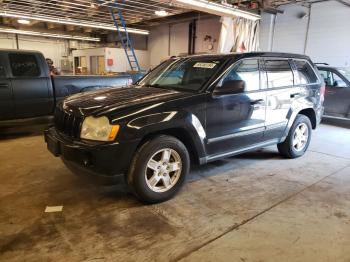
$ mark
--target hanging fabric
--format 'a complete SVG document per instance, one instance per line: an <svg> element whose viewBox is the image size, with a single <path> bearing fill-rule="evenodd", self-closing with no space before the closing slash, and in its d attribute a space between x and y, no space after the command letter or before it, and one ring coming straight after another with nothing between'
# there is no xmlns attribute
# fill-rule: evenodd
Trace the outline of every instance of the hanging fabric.
<svg viewBox="0 0 350 262"><path fill-rule="evenodd" d="M218 47L218 53L240 52L238 53L246 52L259 51L259 21L254 21L239 17L235 18L227 17L222 17L221 20L222 25L220 35Z"/></svg>
<svg viewBox="0 0 350 262"><path fill-rule="evenodd" d="M220 53L227 53L231 52L235 39L234 32L234 28L233 26L234 22L232 18L230 17L222 17L221 20L221 25L222 23L220 34L218 45L218 49L217 52Z"/></svg>

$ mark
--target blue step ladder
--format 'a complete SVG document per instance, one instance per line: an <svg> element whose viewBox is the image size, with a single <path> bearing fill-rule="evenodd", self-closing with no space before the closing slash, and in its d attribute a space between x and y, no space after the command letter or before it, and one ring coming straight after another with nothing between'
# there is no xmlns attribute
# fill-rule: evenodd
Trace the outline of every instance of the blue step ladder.
<svg viewBox="0 0 350 262"><path fill-rule="evenodd" d="M118 0L116 0L112 3L109 3L108 6L109 11L113 20L114 24L117 29L119 39L125 52L128 62L132 71L137 71L137 72L141 71L141 69L137 58L135 52L133 45L132 39L130 38L126 25L126 23L121 10L117 1ZM126 0L122 0L123 4ZM116 18L118 17L119 19Z"/></svg>

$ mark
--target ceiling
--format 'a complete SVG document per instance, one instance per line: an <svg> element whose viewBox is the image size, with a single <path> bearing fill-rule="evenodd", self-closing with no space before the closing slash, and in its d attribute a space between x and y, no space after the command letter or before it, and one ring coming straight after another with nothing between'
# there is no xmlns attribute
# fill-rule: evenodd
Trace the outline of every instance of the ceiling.
<svg viewBox="0 0 350 262"><path fill-rule="evenodd" d="M54 18L78 20L91 23L92 22L99 24L108 24L112 25L111 17L107 8L107 4L115 1L98 1L102 3L100 4L93 0L0 0L0 12L6 12L27 15L38 16L42 16ZM155 10L164 10L170 15L174 15L189 11L183 9L165 4L160 1L152 0L126 0L124 1L117 1L119 8L122 12L127 24L130 25L153 19L159 17L155 15Z"/></svg>
<svg viewBox="0 0 350 262"><path fill-rule="evenodd" d="M116 1L110 0L28 0L0 0L0 12L4 12L36 16L43 16L53 18L78 20L91 23L92 22L99 24L106 24L113 25L107 6L110 3L117 2L120 10L122 11L127 24L129 25L148 26L148 22L154 19L159 20L159 16L156 17L155 10L163 10L167 12L169 17L191 11L191 10L181 8L171 4L171 0L167 1L157 0L120 0ZM258 8L263 3L267 3L273 7L280 4L297 0L226 0L224 2L248 9L251 9L250 2L258 3ZM214 2L222 3L222 0L211 0Z"/></svg>
<svg viewBox="0 0 350 262"><path fill-rule="evenodd" d="M40 18L41 17L58 20L77 22L72 26L68 26L63 23L59 24L45 22L45 20L37 20L33 19L27 27L29 29L36 28L53 29L67 31L81 32L87 34L100 34L108 33L108 30L90 28L79 26L83 23L113 27L113 22L107 7L111 3L116 2L111 0L0 0L0 17L4 14L14 14ZM207 15L191 10L182 8L171 4L171 0L118 0L117 3L124 17L128 27L133 28L147 29L151 26L166 22L179 21L198 15ZM255 11L270 8L275 8L282 4L304 1L304 2L313 0L225 0L210 0L219 3L226 2L247 10L255 9ZM13 28L18 28L25 29L24 26L17 23L17 17L9 17L0 19L0 24ZM164 10L169 14L165 17L159 17L154 13L157 11Z"/></svg>

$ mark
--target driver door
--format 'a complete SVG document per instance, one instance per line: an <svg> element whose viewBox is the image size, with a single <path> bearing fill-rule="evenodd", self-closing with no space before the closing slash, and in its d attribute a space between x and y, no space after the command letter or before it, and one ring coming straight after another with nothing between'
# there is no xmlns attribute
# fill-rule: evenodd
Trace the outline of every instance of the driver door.
<svg viewBox="0 0 350 262"><path fill-rule="evenodd" d="M341 76L338 72L329 70L330 71L323 70L319 70L321 74L324 78L326 83L326 88L324 105L325 109L325 114L330 116L346 118L346 117L350 117L350 87L346 80Z"/></svg>
<svg viewBox="0 0 350 262"><path fill-rule="evenodd" d="M226 81L231 82L237 80L244 81L245 85L244 91L238 93L234 92L222 95L217 95L213 92L208 100L206 118L207 146L207 153L213 157L216 155L229 154L235 151L239 151L248 147L262 142L265 128L266 92L260 88L261 76L259 65L259 59L256 58L252 59L243 59L234 64L223 77L216 88L224 87Z"/></svg>
<svg viewBox="0 0 350 262"><path fill-rule="evenodd" d="M13 96L12 91L11 80L8 75L4 61L6 61L6 58L4 54L0 54L0 120L14 119L14 112L15 110Z"/></svg>

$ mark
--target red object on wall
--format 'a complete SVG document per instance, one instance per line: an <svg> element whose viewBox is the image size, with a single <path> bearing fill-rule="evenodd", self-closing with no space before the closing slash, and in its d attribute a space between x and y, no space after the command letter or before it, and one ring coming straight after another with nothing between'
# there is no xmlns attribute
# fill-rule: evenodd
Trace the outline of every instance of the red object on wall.
<svg viewBox="0 0 350 262"><path fill-rule="evenodd" d="M113 64L113 59L107 59L107 62L108 66L112 66Z"/></svg>

